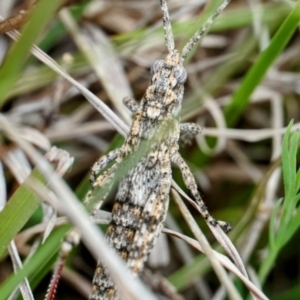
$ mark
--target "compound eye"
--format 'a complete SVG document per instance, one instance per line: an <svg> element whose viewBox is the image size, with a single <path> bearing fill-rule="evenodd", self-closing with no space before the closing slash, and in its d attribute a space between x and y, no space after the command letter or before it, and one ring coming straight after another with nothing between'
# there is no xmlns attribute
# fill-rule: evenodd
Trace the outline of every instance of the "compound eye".
<svg viewBox="0 0 300 300"><path fill-rule="evenodd" d="M159 70L159 69L163 67L164 63L164 60L159 60L155 61L150 70L152 76L153 75Z"/></svg>
<svg viewBox="0 0 300 300"><path fill-rule="evenodd" d="M176 65L175 72L175 77L178 83L183 84L187 79L187 72L183 66L179 65L177 67Z"/></svg>

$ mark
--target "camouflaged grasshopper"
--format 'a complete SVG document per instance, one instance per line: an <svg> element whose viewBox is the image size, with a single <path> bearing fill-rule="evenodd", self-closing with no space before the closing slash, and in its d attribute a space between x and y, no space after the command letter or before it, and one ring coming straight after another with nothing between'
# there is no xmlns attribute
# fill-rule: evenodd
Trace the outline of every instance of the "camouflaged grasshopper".
<svg viewBox="0 0 300 300"><path fill-rule="evenodd" d="M165 59L156 61L151 68L152 80L139 105L130 98L123 99L125 104L135 115L130 131L122 147L114 150L99 159L91 169L91 191L87 194L85 202L88 203L93 196L95 189L111 183L121 162L135 155L142 145L143 140L149 142L140 160L130 168L119 184L112 212L112 219L106 233L106 240L125 262L134 276L140 273L157 238L160 233L164 223L169 202L169 196L172 180L171 163L180 168L185 184L200 208L203 218L209 223L215 226L220 225L226 233L230 230L230 225L224 222L215 220L209 213L198 191L196 182L190 170L178 151L180 134L185 133L195 135L201 133L201 127L192 123L180 123L178 117L181 107L184 91L184 84L187 78L187 73L183 65L185 59L192 48L204 34L215 19L231 0L225 0L222 4L189 41L180 53L175 49L174 42L166 0L160 0L163 17L163 24L168 55ZM99 262L93 280L93 286L89 299L106 300L115 300L120 298L104 262ZM104 199L99 199L99 203L92 209L94 214ZM112 166L98 176L98 174L112 162L115 162ZM76 234L74 230L69 236ZM71 238L65 240L70 243Z"/></svg>

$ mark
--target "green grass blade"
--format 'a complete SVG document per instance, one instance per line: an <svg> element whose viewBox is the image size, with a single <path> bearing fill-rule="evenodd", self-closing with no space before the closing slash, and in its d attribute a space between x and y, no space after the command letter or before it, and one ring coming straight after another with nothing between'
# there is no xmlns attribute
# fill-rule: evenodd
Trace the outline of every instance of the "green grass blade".
<svg viewBox="0 0 300 300"><path fill-rule="evenodd" d="M300 138L300 132L290 132L294 121L291 121L287 129L283 139L282 162L284 189L284 199L282 209L282 214L276 235L275 236L274 229L275 219L279 204L277 204L272 216L270 226L270 236L268 254L263 262L259 271L259 278L262 284L264 282L280 252L282 249L289 241L294 234L299 229L300 223L300 213L298 208L296 215L294 212L297 208L297 204L300 196L297 192L296 176L297 156L298 146Z"/></svg>
<svg viewBox="0 0 300 300"><path fill-rule="evenodd" d="M287 229L285 231L283 235L282 233L282 237L281 240L282 244L286 244L288 240L292 237L299 228L300 226L300 211L299 208L296 214L295 214L288 225Z"/></svg>
<svg viewBox="0 0 300 300"><path fill-rule="evenodd" d="M268 47L261 54L258 58L256 62L251 68L236 92L235 93L231 102L225 109L225 113L227 122L230 127L235 123L246 107L248 105L250 96L258 85L262 80L271 65L284 49L287 44L298 26L300 17L300 5L298 1L294 8L283 23L272 39Z"/></svg>
<svg viewBox="0 0 300 300"><path fill-rule="evenodd" d="M299 192L300 186L300 169L299 169L296 175L296 191Z"/></svg>
<svg viewBox="0 0 300 300"><path fill-rule="evenodd" d="M47 263L57 252L57 244L55 241L62 236L66 230L66 226L60 228L52 234L49 237L44 244L40 246L38 250L30 260L24 264L23 268L16 274L11 275L0 287L0 300L4 300L8 298L8 297L24 278L27 277L36 272L39 272Z"/></svg>
<svg viewBox="0 0 300 300"><path fill-rule="evenodd" d="M1 85L0 86L0 105L4 104L6 96L13 86L25 64L28 58L30 48L35 41L43 30L48 21L49 21L59 5L61 1L59 0L54 0L50 1L46 0L42 0L38 2L36 7L30 16L28 22L25 26L21 36L18 42L14 43L11 49L9 54L5 60L0 70Z"/></svg>
<svg viewBox="0 0 300 300"><path fill-rule="evenodd" d="M276 219L279 208L280 208L283 201L283 198L282 198L278 200L273 210L270 221L269 228L269 247L270 249L274 249L276 246L276 226L275 226L277 219Z"/></svg>
<svg viewBox="0 0 300 300"><path fill-rule="evenodd" d="M289 194L291 190L291 183L292 185L291 178L291 173L289 161L289 142L291 126L292 126L293 122L291 122L288 127L284 136L283 141L282 160L282 165L283 179L285 194L286 196L289 195Z"/></svg>
<svg viewBox="0 0 300 300"><path fill-rule="evenodd" d="M288 152L282 154L282 161L283 169L285 169L284 176L285 195L285 199L283 204L282 219L280 223L280 228L286 228L290 222L293 217L293 212L296 207L297 203L297 197L296 176L297 156L298 144L300 136L299 132L294 132L289 141L286 141L290 144L286 147L289 147Z"/></svg>
<svg viewBox="0 0 300 300"><path fill-rule="evenodd" d="M0 257L4 251L7 247L9 243L15 236L23 227L29 219L39 206L40 202L39 198L34 194L34 192L27 187L26 182L19 187L9 200L7 205L5 207L0 213ZM37 175L37 171L33 171L33 175L36 181Z"/></svg>

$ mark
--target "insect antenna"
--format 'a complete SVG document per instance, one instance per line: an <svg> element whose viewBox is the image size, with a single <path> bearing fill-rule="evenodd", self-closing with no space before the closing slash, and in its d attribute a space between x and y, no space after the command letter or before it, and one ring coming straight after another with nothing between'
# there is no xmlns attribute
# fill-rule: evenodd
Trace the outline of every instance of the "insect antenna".
<svg viewBox="0 0 300 300"><path fill-rule="evenodd" d="M170 19L170 18L167 5L166 0L160 0L162 13L163 15L163 26L165 39L165 43L169 53L171 53L173 52L175 48L174 39L171 26Z"/></svg>
<svg viewBox="0 0 300 300"><path fill-rule="evenodd" d="M188 54L194 46L199 40L206 32L209 28L213 22L218 16L225 8L228 4L231 1L229 0L225 0L216 10L201 27L191 38L188 42L184 47L181 54L181 61L183 62L187 56Z"/></svg>

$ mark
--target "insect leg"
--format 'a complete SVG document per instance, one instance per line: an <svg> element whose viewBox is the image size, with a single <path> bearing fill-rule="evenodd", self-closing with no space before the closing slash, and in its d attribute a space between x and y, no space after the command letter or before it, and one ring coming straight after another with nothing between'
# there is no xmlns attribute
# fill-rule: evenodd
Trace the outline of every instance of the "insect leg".
<svg viewBox="0 0 300 300"><path fill-rule="evenodd" d="M120 152L120 148L118 148L111 151L106 155L102 156L100 159L95 162L90 171L90 178L91 186L93 186L93 185L96 180L98 174L111 162L116 159Z"/></svg>
<svg viewBox="0 0 300 300"><path fill-rule="evenodd" d="M193 139L195 135L199 134L202 132L202 128L200 125L193 123L181 123L180 126L180 133L182 134L180 137L180 141L183 146L185 146L191 144L191 140Z"/></svg>
<svg viewBox="0 0 300 300"><path fill-rule="evenodd" d="M199 125L195 123L181 123L180 126L180 132L185 133L191 134L192 135L196 135L201 133L202 131L202 127Z"/></svg>
<svg viewBox="0 0 300 300"><path fill-rule="evenodd" d="M137 101L129 97L125 97L123 100L124 105L128 108L131 112L136 113L139 107L139 105Z"/></svg>
<svg viewBox="0 0 300 300"><path fill-rule="evenodd" d="M200 209L200 211L205 220L214 226L219 225L225 232L229 232L231 230L231 226L228 223L214 219L210 214L199 192L198 193L198 188L194 177L189 168L183 159L177 151L171 158L172 162L178 166L181 171L183 179L187 188L189 189L193 196Z"/></svg>

